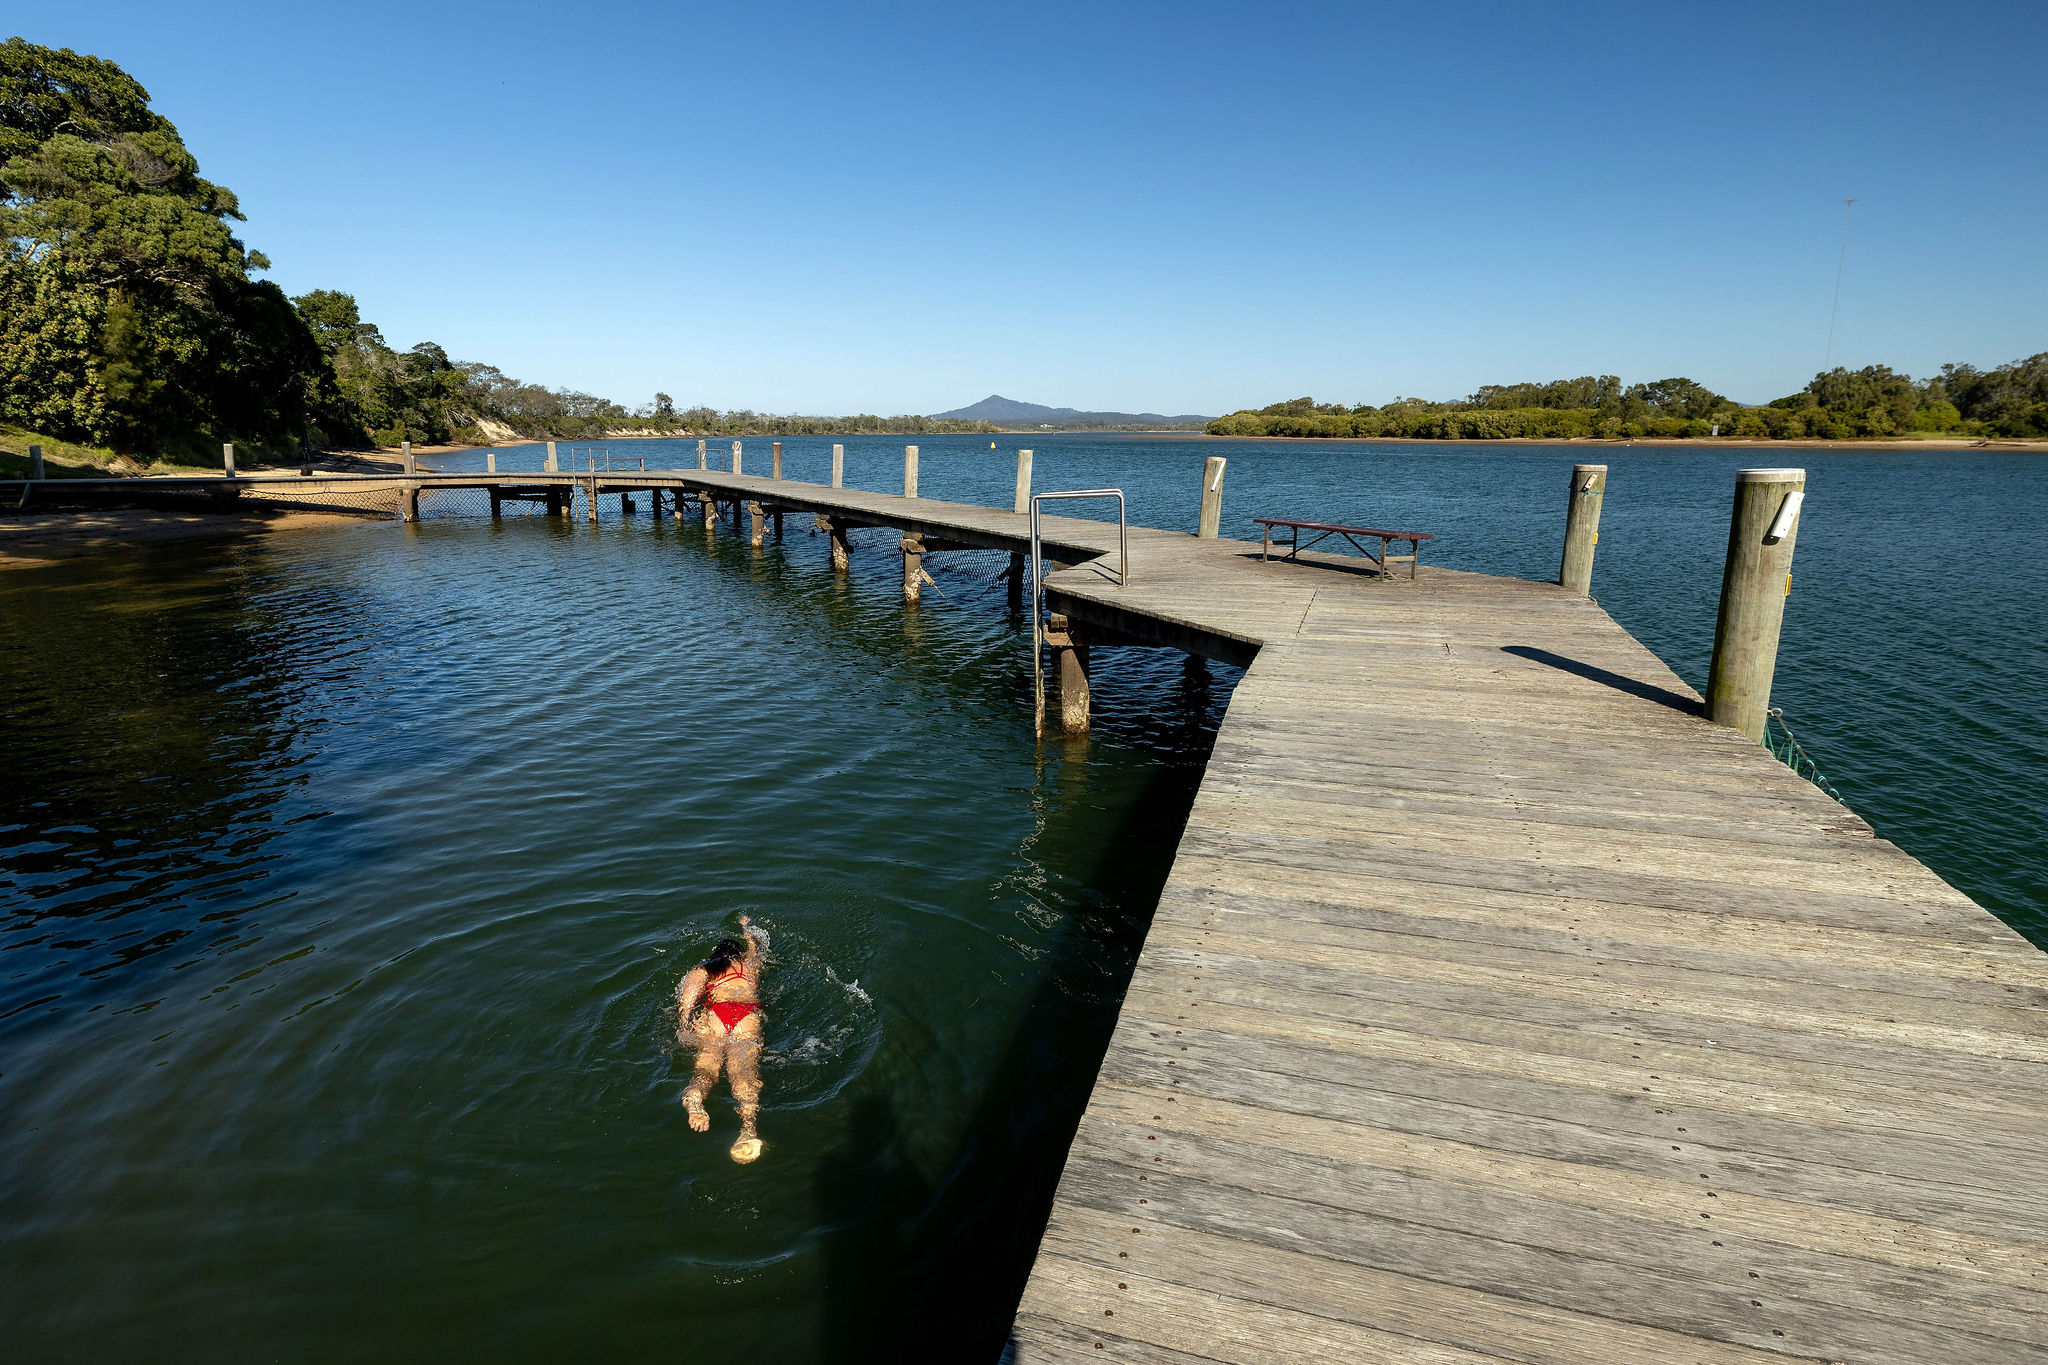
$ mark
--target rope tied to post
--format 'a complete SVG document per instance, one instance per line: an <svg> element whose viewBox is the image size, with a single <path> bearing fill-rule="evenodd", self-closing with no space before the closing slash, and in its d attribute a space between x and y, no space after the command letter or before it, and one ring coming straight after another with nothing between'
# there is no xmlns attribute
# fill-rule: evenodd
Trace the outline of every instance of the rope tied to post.
<svg viewBox="0 0 2048 1365"><path fill-rule="evenodd" d="M1839 803L1847 805L1840 793L1819 770L1811 757L1800 744L1784 719L1782 708L1768 708L1764 740L1765 747L1780 761Z"/></svg>

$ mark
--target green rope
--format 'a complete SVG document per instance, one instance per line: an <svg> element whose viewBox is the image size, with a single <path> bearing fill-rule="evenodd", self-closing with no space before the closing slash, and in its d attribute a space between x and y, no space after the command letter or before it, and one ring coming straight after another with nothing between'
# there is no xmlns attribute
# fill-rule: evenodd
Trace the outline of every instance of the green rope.
<svg viewBox="0 0 2048 1365"><path fill-rule="evenodd" d="M1818 769L1815 763L1799 743L1784 720L1781 708L1769 708L1763 743L1774 756L1837 802L1846 804L1840 793Z"/></svg>

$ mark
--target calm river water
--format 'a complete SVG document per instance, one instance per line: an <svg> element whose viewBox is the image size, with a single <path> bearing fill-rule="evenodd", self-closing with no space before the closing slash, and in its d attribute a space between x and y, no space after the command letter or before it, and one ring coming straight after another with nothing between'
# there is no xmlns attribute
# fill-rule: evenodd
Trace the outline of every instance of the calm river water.
<svg viewBox="0 0 2048 1365"><path fill-rule="evenodd" d="M1097 730L1086 743L1031 742L1028 655L989 556L936 556L941 594L906 612L889 534L864 532L850 583L830 574L823 540L798 527L758 556L735 536L610 512L596 528L513 515L496 525L434 505L416 528L376 523L120 554L0 578L0 1313L11 1359L411 1359L480 1352L533 1361L707 1349L759 1361L902 1359L937 1341L948 1359L995 1354L1233 675L1146 650L1097 656ZM1850 805L2035 941L2048 940L2047 743L2037 698L2048 669L2048 462L2016 456L1615 450L1594 587L1604 606L1697 685L1704 675L1735 468L1799 460L1811 472L1776 699ZM1557 570L1568 449L1049 437L1036 441L1040 488L1122 484L1137 523L1192 527L1203 456L1228 454L1226 535L1266 512L1435 529L1434 562L1548 579ZM771 930L763 1160L743 1169L724 1155L737 1123L721 1088L710 1137L689 1133L677 1100L690 1060L674 1043L674 985L743 909ZM924 494L1007 505L1016 439L924 438ZM848 483L900 488L901 440L848 439ZM786 441L788 476L824 480L830 439ZM694 442L613 447L694 465ZM748 470L766 472L767 442L747 442Z"/></svg>

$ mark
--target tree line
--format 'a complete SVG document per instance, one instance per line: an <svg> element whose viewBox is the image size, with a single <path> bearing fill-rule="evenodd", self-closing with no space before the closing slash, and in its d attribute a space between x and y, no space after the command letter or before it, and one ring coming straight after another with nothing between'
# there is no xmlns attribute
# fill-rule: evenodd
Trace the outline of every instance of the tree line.
<svg viewBox="0 0 2048 1365"><path fill-rule="evenodd" d="M321 288L293 298L261 275L271 263L234 234L243 217L233 192L204 178L173 123L151 109L147 90L112 61L12 39L0 45L0 422L146 460L168 456L203 461L229 439L257 457L291 455L307 445L345 447L520 437L580 439L627 431L746 435L774 432L927 433L994 430L992 426L915 417L786 418L697 407L679 413L666 394L635 411L600 396L521 381L486 363L457 360L432 341L395 349L347 292Z"/></svg>
<svg viewBox="0 0 2048 1365"><path fill-rule="evenodd" d="M1617 376L1590 376L1549 382L1483 386L1464 399L1445 402L1400 397L1385 405L1320 404L1307 397L1231 413L1209 424L1209 434L1234 436L1383 437L1463 440L1519 437L1545 439L1603 438L1856 439L1919 433L1976 436L2048 436L2048 351L1987 370L1951 363L1922 382L1882 365L1820 372L1803 390L1760 406L1744 406L1685 377L1624 386Z"/></svg>

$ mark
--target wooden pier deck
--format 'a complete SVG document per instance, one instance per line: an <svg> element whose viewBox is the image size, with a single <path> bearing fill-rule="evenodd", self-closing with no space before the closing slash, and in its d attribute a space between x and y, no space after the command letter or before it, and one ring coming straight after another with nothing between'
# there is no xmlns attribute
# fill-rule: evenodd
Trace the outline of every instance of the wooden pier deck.
<svg viewBox="0 0 2048 1365"><path fill-rule="evenodd" d="M1549 585L1429 568L1412 584L1322 562L1259 563L1257 545L1132 529L1130 587L1085 561L1051 576L1049 604L1085 626L1250 664L1234 694L1061 1183L1007 1354L1016 1361L1267 1362L2048 1362L2048 957L1741 735L1701 719L1693 691L1590 601ZM1006 511L688 470L598 476L600 488L686 488L1014 551L1026 519ZM1070 563L1110 549L1114 528L1050 518L1048 538Z"/></svg>

